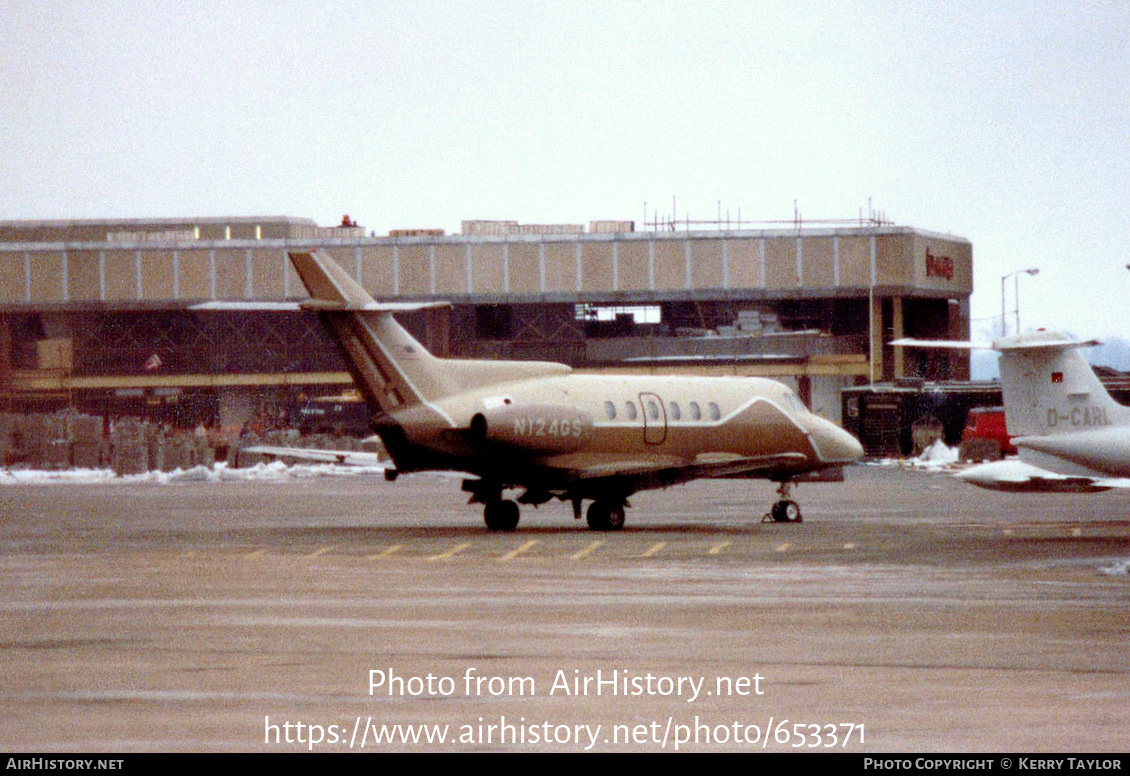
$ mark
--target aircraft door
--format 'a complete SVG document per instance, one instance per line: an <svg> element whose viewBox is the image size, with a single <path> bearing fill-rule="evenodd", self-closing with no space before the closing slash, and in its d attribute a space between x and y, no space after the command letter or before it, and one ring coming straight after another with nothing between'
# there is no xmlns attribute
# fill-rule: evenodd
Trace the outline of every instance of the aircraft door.
<svg viewBox="0 0 1130 776"><path fill-rule="evenodd" d="M645 392L638 395L643 413L644 433L644 444L655 445L661 444L667 439L667 416L663 400L657 394Z"/></svg>

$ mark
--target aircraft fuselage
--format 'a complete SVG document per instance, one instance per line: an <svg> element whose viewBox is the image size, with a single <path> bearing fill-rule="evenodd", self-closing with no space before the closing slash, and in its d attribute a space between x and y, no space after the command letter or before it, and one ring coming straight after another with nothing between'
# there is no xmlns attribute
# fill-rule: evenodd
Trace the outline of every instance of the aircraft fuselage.
<svg viewBox="0 0 1130 776"><path fill-rule="evenodd" d="M391 413L421 460L420 469L439 458L468 472L518 482L539 471L546 478L575 471L597 472L607 463L608 472L665 467L724 464L728 458L761 458L774 461L770 475L777 478L851 462L859 457L858 443L841 429L807 411L793 393L776 381L757 378L606 376L572 374L505 383L486 391L468 392Z"/></svg>
<svg viewBox="0 0 1130 776"><path fill-rule="evenodd" d="M1097 477L1130 477L1130 426L1102 425L1084 430L1061 434L1050 434L1042 436L1022 437L1015 440L1022 460L1045 469L1062 474Z"/></svg>

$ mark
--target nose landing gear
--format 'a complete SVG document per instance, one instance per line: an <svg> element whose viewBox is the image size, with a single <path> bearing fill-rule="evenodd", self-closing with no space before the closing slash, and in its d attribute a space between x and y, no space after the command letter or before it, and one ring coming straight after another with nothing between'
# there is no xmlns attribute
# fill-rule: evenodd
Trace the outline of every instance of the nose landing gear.
<svg viewBox="0 0 1130 776"><path fill-rule="evenodd" d="M792 522L799 523L803 521L799 505L789 498L793 483L787 480L781 482L777 491L780 498L772 507L770 511L763 516L762 522Z"/></svg>

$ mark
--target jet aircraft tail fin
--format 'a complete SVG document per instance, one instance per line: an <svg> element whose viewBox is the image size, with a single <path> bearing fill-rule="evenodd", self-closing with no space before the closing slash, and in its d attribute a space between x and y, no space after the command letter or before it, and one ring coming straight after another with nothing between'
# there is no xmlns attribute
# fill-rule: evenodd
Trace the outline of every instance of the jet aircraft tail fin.
<svg viewBox="0 0 1130 776"><path fill-rule="evenodd" d="M999 366L1008 433L1018 437L1081 432L1112 425L1130 425L1130 409L1114 401L1078 349L1098 344L1095 340L1080 341L1057 332L1037 331L999 340L993 344L1000 353Z"/></svg>
<svg viewBox="0 0 1130 776"><path fill-rule="evenodd" d="M316 310L339 344L358 388L372 406L377 405L383 412L390 412L407 404L426 403L449 393L450 387L438 360L393 318L392 312L436 307L438 303L410 304L378 304L328 253L316 252L289 252L290 260L311 297L311 301L300 303L301 308Z"/></svg>
<svg viewBox="0 0 1130 776"><path fill-rule="evenodd" d="M435 401L460 392L505 382L572 371L567 365L539 362L477 361L436 358L393 318L393 313L449 306L447 302L395 303L378 303L330 256L322 251L289 253L290 260L310 295L310 300L299 304L300 308L317 310L342 350L357 386L371 406L377 405L385 414L410 404L430 405Z"/></svg>

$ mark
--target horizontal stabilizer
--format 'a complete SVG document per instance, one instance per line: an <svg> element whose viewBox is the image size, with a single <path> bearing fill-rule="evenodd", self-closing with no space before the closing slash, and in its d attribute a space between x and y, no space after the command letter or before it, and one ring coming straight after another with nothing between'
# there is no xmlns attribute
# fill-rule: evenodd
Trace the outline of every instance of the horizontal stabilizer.
<svg viewBox="0 0 1130 776"><path fill-rule="evenodd" d="M910 338L901 338L887 343L891 346L910 347L939 348L964 349L993 349L992 345L985 343L977 343L966 341L929 340Z"/></svg>
<svg viewBox="0 0 1130 776"><path fill-rule="evenodd" d="M994 341L994 348L1002 352L1011 351L1064 350L1095 346L1102 343L1096 339L1080 340L1062 333L1047 331L1038 331Z"/></svg>
<svg viewBox="0 0 1130 776"><path fill-rule="evenodd" d="M275 311L296 312L304 310L321 311L361 311L385 313L414 312L423 310L450 307L451 303L447 301L405 302L395 302L385 303L372 301L361 303L349 303L327 300L310 299L299 302L216 301L193 305L189 309L207 311L241 311L254 312Z"/></svg>
<svg viewBox="0 0 1130 776"><path fill-rule="evenodd" d="M359 304L353 303L349 304L323 300L311 300L299 304L303 309L326 310L361 311L388 313L413 312L425 310L451 307L451 303L447 301L403 302L368 302Z"/></svg>
<svg viewBox="0 0 1130 776"><path fill-rule="evenodd" d="M1059 350L1094 346L1102 343L1097 340L1079 340L1062 333L1042 330L995 340L992 344L964 341L940 340L931 340L912 338L901 338L890 342L889 346L909 347L994 350L1003 352L1021 350Z"/></svg>
<svg viewBox="0 0 1130 776"><path fill-rule="evenodd" d="M213 301L190 306L188 309L202 311L233 311L256 312L297 312L301 309L298 302L256 302L246 301L242 302L226 301Z"/></svg>

